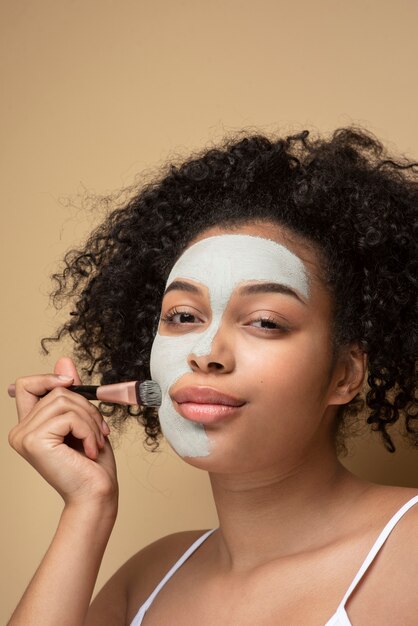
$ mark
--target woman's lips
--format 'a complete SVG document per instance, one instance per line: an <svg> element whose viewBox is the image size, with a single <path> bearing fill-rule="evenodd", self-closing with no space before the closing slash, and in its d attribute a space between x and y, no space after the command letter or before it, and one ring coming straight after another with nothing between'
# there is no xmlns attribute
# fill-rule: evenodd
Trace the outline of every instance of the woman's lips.
<svg viewBox="0 0 418 626"><path fill-rule="evenodd" d="M181 414L186 419L204 424L213 424L234 415L246 402L242 399L224 393L212 387L194 385L196 386L188 386L171 393L170 396L175 406L177 412Z"/></svg>
<svg viewBox="0 0 418 626"><path fill-rule="evenodd" d="M207 425L219 422L237 413L243 406L234 406L222 404L207 404L188 402L180 403L174 401L176 410L185 418L192 421Z"/></svg>
<svg viewBox="0 0 418 626"><path fill-rule="evenodd" d="M189 386L179 389L174 392L170 392L170 397L178 403L181 404L187 402L202 404L218 404L232 406L242 406L245 402L245 400L224 393L212 387L206 386L198 386Z"/></svg>

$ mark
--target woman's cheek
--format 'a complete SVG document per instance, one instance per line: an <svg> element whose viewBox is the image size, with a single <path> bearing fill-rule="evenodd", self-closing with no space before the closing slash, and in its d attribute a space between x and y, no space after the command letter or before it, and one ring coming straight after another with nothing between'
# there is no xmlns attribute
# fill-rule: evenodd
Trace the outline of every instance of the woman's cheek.
<svg viewBox="0 0 418 626"><path fill-rule="evenodd" d="M150 360L151 377L159 384L162 392L162 403L158 412L159 419L164 436L174 450L182 457L206 457L211 453L212 445L202 425L185 419L176 410L170 395L170 391L173 386L184 374L188 374L192 371L188 363L187 358L196 339L191 333L181 337L164 336L157 334L152 345Z"/></svg>

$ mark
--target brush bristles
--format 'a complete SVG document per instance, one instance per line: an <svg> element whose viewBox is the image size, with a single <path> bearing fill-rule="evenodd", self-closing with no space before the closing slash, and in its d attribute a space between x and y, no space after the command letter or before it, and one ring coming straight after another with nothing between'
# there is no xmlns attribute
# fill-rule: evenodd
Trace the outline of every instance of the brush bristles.
<svg viewBox="0 0 418 626"><path fill-rule="evenodd" d="M161 390L159 386L155 381L147 380L139 385L139 394L143 405L145 406L156 407L160 406L162 401L162 397Z"/></svg>

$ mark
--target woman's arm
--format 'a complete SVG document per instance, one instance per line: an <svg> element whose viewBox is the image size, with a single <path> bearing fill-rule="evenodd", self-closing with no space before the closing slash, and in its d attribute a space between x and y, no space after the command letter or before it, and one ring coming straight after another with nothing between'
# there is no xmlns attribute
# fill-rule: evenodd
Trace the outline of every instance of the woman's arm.
<svg viewBox="0 0 418 626"><path fill-rule="evenodd" d="M58 626L83 626L104 552L116 518L116 508L113 502L101 505L65 506L61 516L57 530L49 548L7 626Z"/></svg>
<svg viewBox="0 0 418 626"><path fill-rule="evenodd" d="M64 507L55 535L47 552L9 622L9 626L83 626L104 551L115 521L117 512L118 490L115 462L111 445L105 437L109 430L97 408L81 396L65 389L65 385L80 384L74 364L66 357L56 363L55 373L20 378L16 381L15 394L19 422L9 433L9 442L60 494L64 501ZM63 374L70 375L66 381L58 377Z"/></svg>

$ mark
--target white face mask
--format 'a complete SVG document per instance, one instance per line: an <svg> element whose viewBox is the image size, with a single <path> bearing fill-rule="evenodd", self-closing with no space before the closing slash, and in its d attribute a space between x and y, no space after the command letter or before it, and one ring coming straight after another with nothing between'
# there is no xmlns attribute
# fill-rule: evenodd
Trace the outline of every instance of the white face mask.
<svg viewBox="0 0 418 626"><path fill-rule="evenodd" d="M196 457L210 455L211 443L203 425L186 419L175 410L169 391L184 374L189 374L193 371L187 361L191 352L196 356L210 355L212 343L221 323L223 314L236 287L248 281L276 282L289 287L297 292L306 300L309 295L307 272L301 259L284 246L274 241L257 236L245 235L224 234L203 239L186 250L172 268L166 284L166 289L175 279L190 279L208 288L212 315L212 321L204 332L199 325L199 331L188 332L178 336L165 336L157 333L152 346L150 363L152 380L158 383L162 392L162 402L159 412L160 423L164 436L180 456Z"/></svg>

